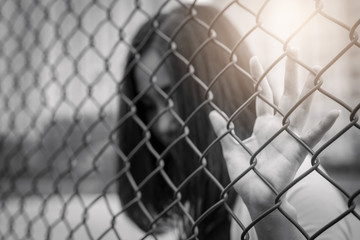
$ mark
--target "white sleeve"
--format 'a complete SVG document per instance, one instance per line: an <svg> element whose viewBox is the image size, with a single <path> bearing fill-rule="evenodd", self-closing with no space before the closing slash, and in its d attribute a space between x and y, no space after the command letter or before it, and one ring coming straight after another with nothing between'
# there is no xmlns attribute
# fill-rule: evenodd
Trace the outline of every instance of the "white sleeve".
<svg viewBox="0 0 360 240"><path fill-rule="evenodd" d="M345 212L348 208L344 199L340 191L336 188L316 171L313 172L300 181L289 190L286 196L288 200L296 209L298 218L297 219L298 223L304 228L307 233L311 236L317 232L329 223ZM352 234L355 224L352 224L352 221L359 221L350 214L332 226L315 238L317 240L350 240L354 239ZM247 208L239 196L234 208L235 213L243 224L248 225L252 222L251 218ZM234 220L231 227L231 239L239 239L242 231ZM300 175L311 167L310 160L308 157L300 168L296 177L300 176ZM250 232L250 239L254 240L258 239L253 227Z"/></svg>
<svg viewBox="0 0 360 240"><path fill-rule="evenodd" d="M317 232L322 228L345 212L348 208L344 199L340 191L316 171L313 171L288 191L287 196L288 201L294 206L297 212L298 220L299 224L305 229L307 233L311 236ZM315 239L320 240L330 239L343 240L349 240L353 239L350 221L353 220L351 213L350 215L339 221L322 233ZM297 175L298 176L311 167L310 160L308 157L300 168Z"/></svg>

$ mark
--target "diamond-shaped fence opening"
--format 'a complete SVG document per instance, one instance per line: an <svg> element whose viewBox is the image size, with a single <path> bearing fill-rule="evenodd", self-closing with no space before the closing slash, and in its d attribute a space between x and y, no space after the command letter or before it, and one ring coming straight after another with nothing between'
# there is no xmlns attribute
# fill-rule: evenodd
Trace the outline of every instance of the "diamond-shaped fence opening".
<svg viewBox="0 0 360 240"><path fill-rule="evenodd" d="M21 1L1 0L0 8L0 238L5 239L231 239L292 239L296 236L302 239L358 239L360 235L360 164L359 160L360 58L360 5L357 0L341 1L232 0L225 1L137 0L79 1L39 0ZM213 111L211 124L208 114Z"/></svg>

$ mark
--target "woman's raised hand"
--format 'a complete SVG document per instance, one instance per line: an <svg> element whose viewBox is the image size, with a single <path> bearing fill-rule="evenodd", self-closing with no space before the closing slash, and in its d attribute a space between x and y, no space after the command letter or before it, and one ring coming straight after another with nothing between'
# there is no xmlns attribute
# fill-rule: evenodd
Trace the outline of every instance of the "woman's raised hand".
<svg viewBox="0 0 360 240"><path fill-rule="evenodd" d="M278 192L284 189L293 179L297 171L309 152L284 129L280 134L273 139L256 157L256 169ZM308 130L303 129L305 123L308 117L313 93L305 101L301 103L293 113L289 116L290 123L288 129L294 133L311 148L317 144L331 127L336 120L339 114L339 110L333 110L326 114L320 122L314 125ZM256 110L257 118L254 125L252 136L243 142L253 153L260 148L280 130L283 126L283 116L277 112L267 103L258 97L256 101ZM263 208L269 207L273 205L276 197L274 193L253 170L249 171L233 185L235 189L247 205ZM278 108L285 115L296 102L310 91L314 86L314 75L310 72L303 87L300 87L300 82L297 76L297 65L291 58L287 58L284 80L284 91L279 101ZM221 138L221 145L226 163L231 181L235 179L250 167L250 155L229 133ZM211 111L210 118L215 132L218 137L222 136L227 131L227 121L224 113L221 114L216 111ZM265 76L260 83L261 96L266 99L269 103L274 104L274 94ZM257 80L262 76L263 70L257 58L253 57L250 61L250 68L252 77ZM291 50L290 53L295 59L297 55L295 50ZM318 72L320 67L314 67L314 72Z"/></svg>

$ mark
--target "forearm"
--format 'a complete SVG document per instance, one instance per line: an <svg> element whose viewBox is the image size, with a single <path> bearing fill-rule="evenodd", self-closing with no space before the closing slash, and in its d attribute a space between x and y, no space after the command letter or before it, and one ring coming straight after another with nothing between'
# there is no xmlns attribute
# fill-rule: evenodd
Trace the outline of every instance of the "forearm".
<svg viewBox="0 0 360 240"><path fill-rule="evenodd" d="M297 229L295 225L282 214L279 209L277 209L265 216L265 217L255 224L255 229L257 233L259 240L264 240L262 239L270 240L274 239L279 240L301 240L305 239L301 232ZM261 206L249 203L247 206L252 219L254 220L256 219L270 208L270 204L266 206ZM297 214L295 209L292 205L285 201L280 206L282 210L288 214L288 216L297 221Z"/></svg>

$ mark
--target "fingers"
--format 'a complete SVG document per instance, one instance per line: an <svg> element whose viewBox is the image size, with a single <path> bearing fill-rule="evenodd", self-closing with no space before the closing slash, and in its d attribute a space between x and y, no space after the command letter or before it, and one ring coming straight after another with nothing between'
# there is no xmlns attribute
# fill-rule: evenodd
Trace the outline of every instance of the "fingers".
<svg viewBox="0 0 360 240"><path fill-rule="evenodd" d="M259 80L259 78L263 75L264 71L257 57L255 56L250 59L250 71L252 76L255 80ZM268 104L258 97L256 100L256 112L257 116L260 116L268 114L273 114L273 108ZM263 78L259 86L261 90L261 96L267 100L268 102L273 103L273 96L272 91L266 77L264 78Z"/></svg>
<svg viewBox="0 0 360 240"><path fill-rule="evenodd" d="M340 111L338 110L331 110L331 111L327 113L325 117L314 127L305 133L302 137L303 141L308 144L309 147L313 147L322 139L325 134L332 126L334 124L340 113Z"/></svg>
<svg viewBox="0 0 360 240"><path fill-rule="evenodd" d="M215 111L211 111L209 115L210 121L212 125L216 135L219 137L226 133L228 130L226 126L227 125L227 121L218 112L214 110ZM222 137L220 142L224 153L232 149L239 144L237 142L231 135L232 134L227 134L223 137Z"/></svg>
<svg viewBox="0 0 360 240"><path fill-rule="evenodd" d="M310 95L300 104L292 115L291 122L291 126L295 131L300 132L303 130L303 127L309 115L311 105L314 94L313 93ZM314 86L314 81L315 75L314 75L310 72L300 95L299 99L303 98L305 95L309 93ZM319 66L315 66L314 65L313 70L316 74L321 71L321 67Z"/></svg>
<svg viewBox="0 0 360 240"><path fill-rule="evenodd" d="M297 63L289 57L288 57L286 61L285 73L284 80L284 89L283 94L280 100L279 107L285 114L292 106L296 101L299 95L300 90L299 92L300 86L299 88L298 70ZM290 48L289 53L293 58L297 58L298 56L298 49L296 48Z"/></svg>

